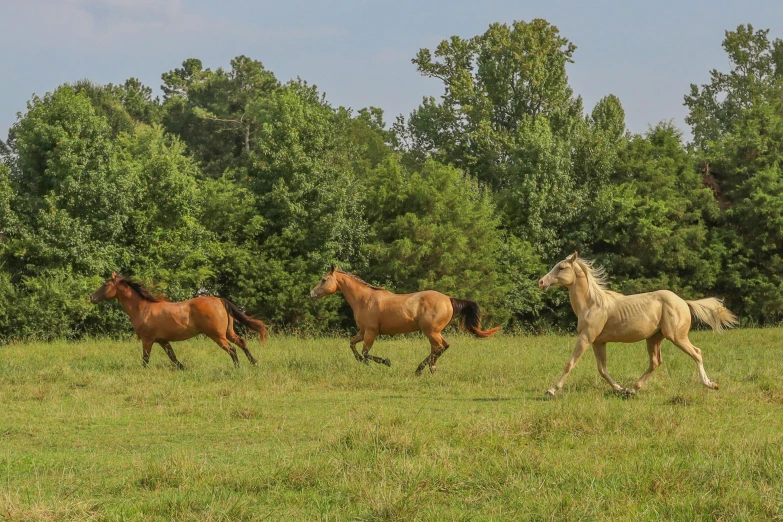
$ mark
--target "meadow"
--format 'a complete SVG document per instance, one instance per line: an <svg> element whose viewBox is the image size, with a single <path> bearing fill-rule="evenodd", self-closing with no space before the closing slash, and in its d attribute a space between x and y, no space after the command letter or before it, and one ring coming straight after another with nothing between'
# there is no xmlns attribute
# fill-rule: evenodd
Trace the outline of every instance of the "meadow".
<svg viewBox="0 0 783 522"><path fill-rule="evenodd" d="M207 339L173 345L186 370L174 371L160 346L154 346L150 368L141 369L141 346L136 340L98 340L0 346L0 520L364 520L783 520L783 329L744 329L724 333L694 332L691 339L703 349L707 374L722 387L715 392L700 385L694 362L667 341L663 347L663 363L643 390L630 400L614 394L598 375L592 353L585 355L556 399L546 400L543 392L557 379L573 347L573 336L505 337L481 340L451 333L451 349L440 359L437 372L416 378L412 372L430 348L420 336L377 340L372 353L392 359L392 368L355 362L345 338L302 339L273 335L262 349L255 338L249 343L260 364L252 368L240 352L242 367L235 371L228 356ZM647 368L647 349L642 345L609 345L609 372L620 384L629 385Z"/></svg>

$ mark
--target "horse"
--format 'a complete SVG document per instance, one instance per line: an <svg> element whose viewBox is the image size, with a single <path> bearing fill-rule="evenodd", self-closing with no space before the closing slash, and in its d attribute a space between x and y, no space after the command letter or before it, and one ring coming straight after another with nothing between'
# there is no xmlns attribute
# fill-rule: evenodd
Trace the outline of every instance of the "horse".
<svg viewBox="0 0 783 522"><path fill-rule="evenodd" d="M664 338L672 342L696 362L702 384L712 389L718 390L718 384L709 379L704 369L701 350L692 344L688 336L691 325L691 314L717 332L738 324L737 317L713 297L688 302L667 289L628 296L607 290L605 273L602 267L596 267L592 261L580 259L577 251L556 265L538 281L538 286L545 291L552 286L562 286L568 289L572 308L578 319L576 345L561 377L545 394L552 398L562 387L567 376L592 343L599 373L614 390L625 395L632 395L642 387L662 361L661 344ZM635 383L633 390L626 389L615 382L606 370L606 343L611 342L633 343L646 339L649 358L649 368Z"/></svg>
<svg viewBox="0 0 783 522"><path fill-rule="evenodd" d="M416 369L415 374L419 376L428 363L431 374L435 372L437 360L450 347L441 333L455 315L462 315L465 329L477 337L482 338L490 337L502 328L497 327L481 331L479 306L476 302L452 298L439 292L430 290L407 294L395 294L380 287L369 284L355 275L343 271L333 265L316 286L310 291L310 298L317 299L341 291L352 309L359 331L350 341L350 347L357 361L369 364L369 360L391 367L391 361L387 358L381 358L369 354L377 335L393 335L421 331L430 340L431 352ZM356 344L362 340L364 344L362 354L357 351Z"/></svg>
<svg viewBox="0 0 783 522"><path fill-rule="evenodd" d="M153 294L137 282L113 272L112 277L108 280L91 295L90 301L95 304L108 300L117 299L130 319L136 334L142 342L143 352L142 365L147 368L152 347L155 342L161 345L172 362L178 369L185 369L177 358L170 343L172 341L183 341L202 333L214 341L231 356L235 368L239 365L236 349L231 346L230 341L238 346L243 350L251 364L256 365L257 361L250 352L245 341L235 333L233 327L234 319L260 334L261 343L266 342L267 328L264 322L245 314L233 303L227 299L207 296L200 297L180 302L170 302Z"/></svg>

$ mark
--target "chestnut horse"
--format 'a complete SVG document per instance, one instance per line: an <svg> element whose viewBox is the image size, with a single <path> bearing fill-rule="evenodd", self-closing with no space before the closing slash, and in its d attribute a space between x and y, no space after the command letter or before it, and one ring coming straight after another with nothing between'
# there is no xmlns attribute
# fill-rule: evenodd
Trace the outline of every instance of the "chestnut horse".
<svg viewBox="0 0 783 522"><path fill-rule="evenodd" d="M112 277L90 296L91 303L98 303L106 300L117 299L130 318L133 327L143 346L143 366L147 367L152 346L156 342L161 345L170 359L180 370L184 368L177 358L169 342L187 340L201 333L205 334L230 355L236 368L239 364L236 351L229 342L233 342L243 350L251 364L255 365L256 361L248 349L245 340L238 336L233 329L234 319L260 334L261 342L266 342L267 326L261 321L246 315L233 303L226 299L206 296L199 297L181 302L169 302L151 293L137 282L112 272Z"/></svg>
<svg viewBox="0 0 783 522"><path fill-rule="evenodd" d="M562 387L567 376L592 343L600 375L607 381L614 390L626 394L632 394L641 388L652 373L661 363L661 344L664 338L669 340L694 360L697 365L702 384L712 389L718 389L718 384L709 379L704 369L701 350L691 343L688 336L692 321L691 314L717 331L737 324L737 317L722 305L718 299L708 298L687 302L669 290L663 290L627 296L606 289L605 276L602 268L593 266L591 261L579 259L578 252L574 253L554 266L551 271L539 280L539 286L543 291L552 286L565 286L569 292L571 305L578 319L576 345L562 375L555 385L545 393L552 398ZM617 384L609 375L606 369L606 343L611 342L633 343L646 339L649 358L649 368L636 382L632 391Z"/></svg>
<svg viewBox="0 0 783 522"><path fill-rule="evenodd" d="M501 327L480 330L480 310L476 302L452 298L436 291L425 291L408 294L396 294L368 283L333 266L310 292L311 298L315 299L333 294L338 291L342 292L353 311L359 331L350 341L350 346L357 360L368 364L369 359L390 367L391 360L368 355L378 334L391 335L421 331L430 340L431 352L420 364L415 373L419 376L427 363L431 372L435 372L437 360L450 347L440 333L458 313L463 316L465 328L477 337L483 338L493 336ZM365 342L361 356L356 348L356 344L361 341Z"/></svg>

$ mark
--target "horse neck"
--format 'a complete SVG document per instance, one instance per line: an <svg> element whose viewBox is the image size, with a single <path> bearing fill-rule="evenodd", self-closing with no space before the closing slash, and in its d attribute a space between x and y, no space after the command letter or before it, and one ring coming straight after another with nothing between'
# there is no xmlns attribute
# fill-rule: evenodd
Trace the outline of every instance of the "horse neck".
<svg viewBox="0 0 783 522"><path fill-rule="evenodd" d="M117 298L127 315L130 316L132 323L135 318L146 305L147 301L143 299L134 291L125 285L123 285L117 289Z"/></svg>
<svg viewBox="0 0 783 522"><path fill-rule="evenodd" d="M574 282L568 286L570 300L572 308L577 316L580 312L588 308L594 304L589 295L589 284L587 275L583 273L581 275L577 275Z"/></svg>
<svg viewBox="0 0 783 522"><path fill-rule="evenodd" d="M350 277L336 272L335 276L338 284L338 289L342 292L352 309L355 309L362 306L368 299L370 294L373 290Z"/></svg>

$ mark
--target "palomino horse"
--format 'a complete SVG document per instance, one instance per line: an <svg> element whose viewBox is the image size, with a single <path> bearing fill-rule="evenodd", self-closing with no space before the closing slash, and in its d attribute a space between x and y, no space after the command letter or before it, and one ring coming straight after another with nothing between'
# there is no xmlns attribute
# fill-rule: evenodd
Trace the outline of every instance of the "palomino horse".
<svg viewBox="0 0 783 522"><path fill-rule="evenodd" d="M593 262L580 259L577 252L556 264L551 271L539 280L538 285L543 291L552 286L563 286L568 288L572 307L578 318L576 345L561 377L545 394L552 397L561 389L567 376L592 343L600 375L609 383L614 390L626 394L632 394L641 388L653 372L661 363L661 343L665 337L696 361L702 384L716 390L719 386L708 378L704 369L701 351L690 342L688 335L691 325L691 314L717 331L737 324L737 318L715 298L708 298L695 301L686 301L670 291L664 290L627 296L606 289L605 276L602 268L593 266ZM650 361L647 371L636 381L633 392L617 384L608 374L606 368L606 343L611 342L632 343L647 339L647 347Z"/></svg>
<svg viewBox="0 0 783 522"><path fill-rule="evenodd" d="M333 267L310 292L311 298L315 299L333 294L338 291L342 292L353 311L359 331L350 341L350 346L357 360L366 363L370 360L390 366L390 360L368 355L378 334L391 335L421 331L430 340L431 352L417 368L415 375L419 375L428 363L431 372L435 372L437 360L450 347L440 333L449 323L454 315L461 314L464 319L464 327L476 336L482 338L493 336L501 327L480 330L480 309L474 301L454 299L436 291L425 291L408 294L395 294L384 289L367 283L356 276ZM362 356L356 349L356 344L363 340L364 344Z"/></svg>
<svg viewBox="0 0 783 522"><path fill-rule="evenodd" d="M117 299L130 318L133 327L143 346L143 367L148 365L151 348L155 342L161 345L170 359L180 370L184 368L177 358L169 342L187 340L203 332L231 356L235 366L239 366L236 350L230 345L229 340L239 346L245 353L251 364L255 365L256 361L248 349L245 340L238 336L233 329L233 323L235 319L260 334L261 342L265 342L267 330L265 324L259 320L246 315L234 304L227 299L204 296L181 302L169 302L155 296L138 283L112 272L112 278L105 282L90 298L92 303L98 303L106 300Z"/></svg>

